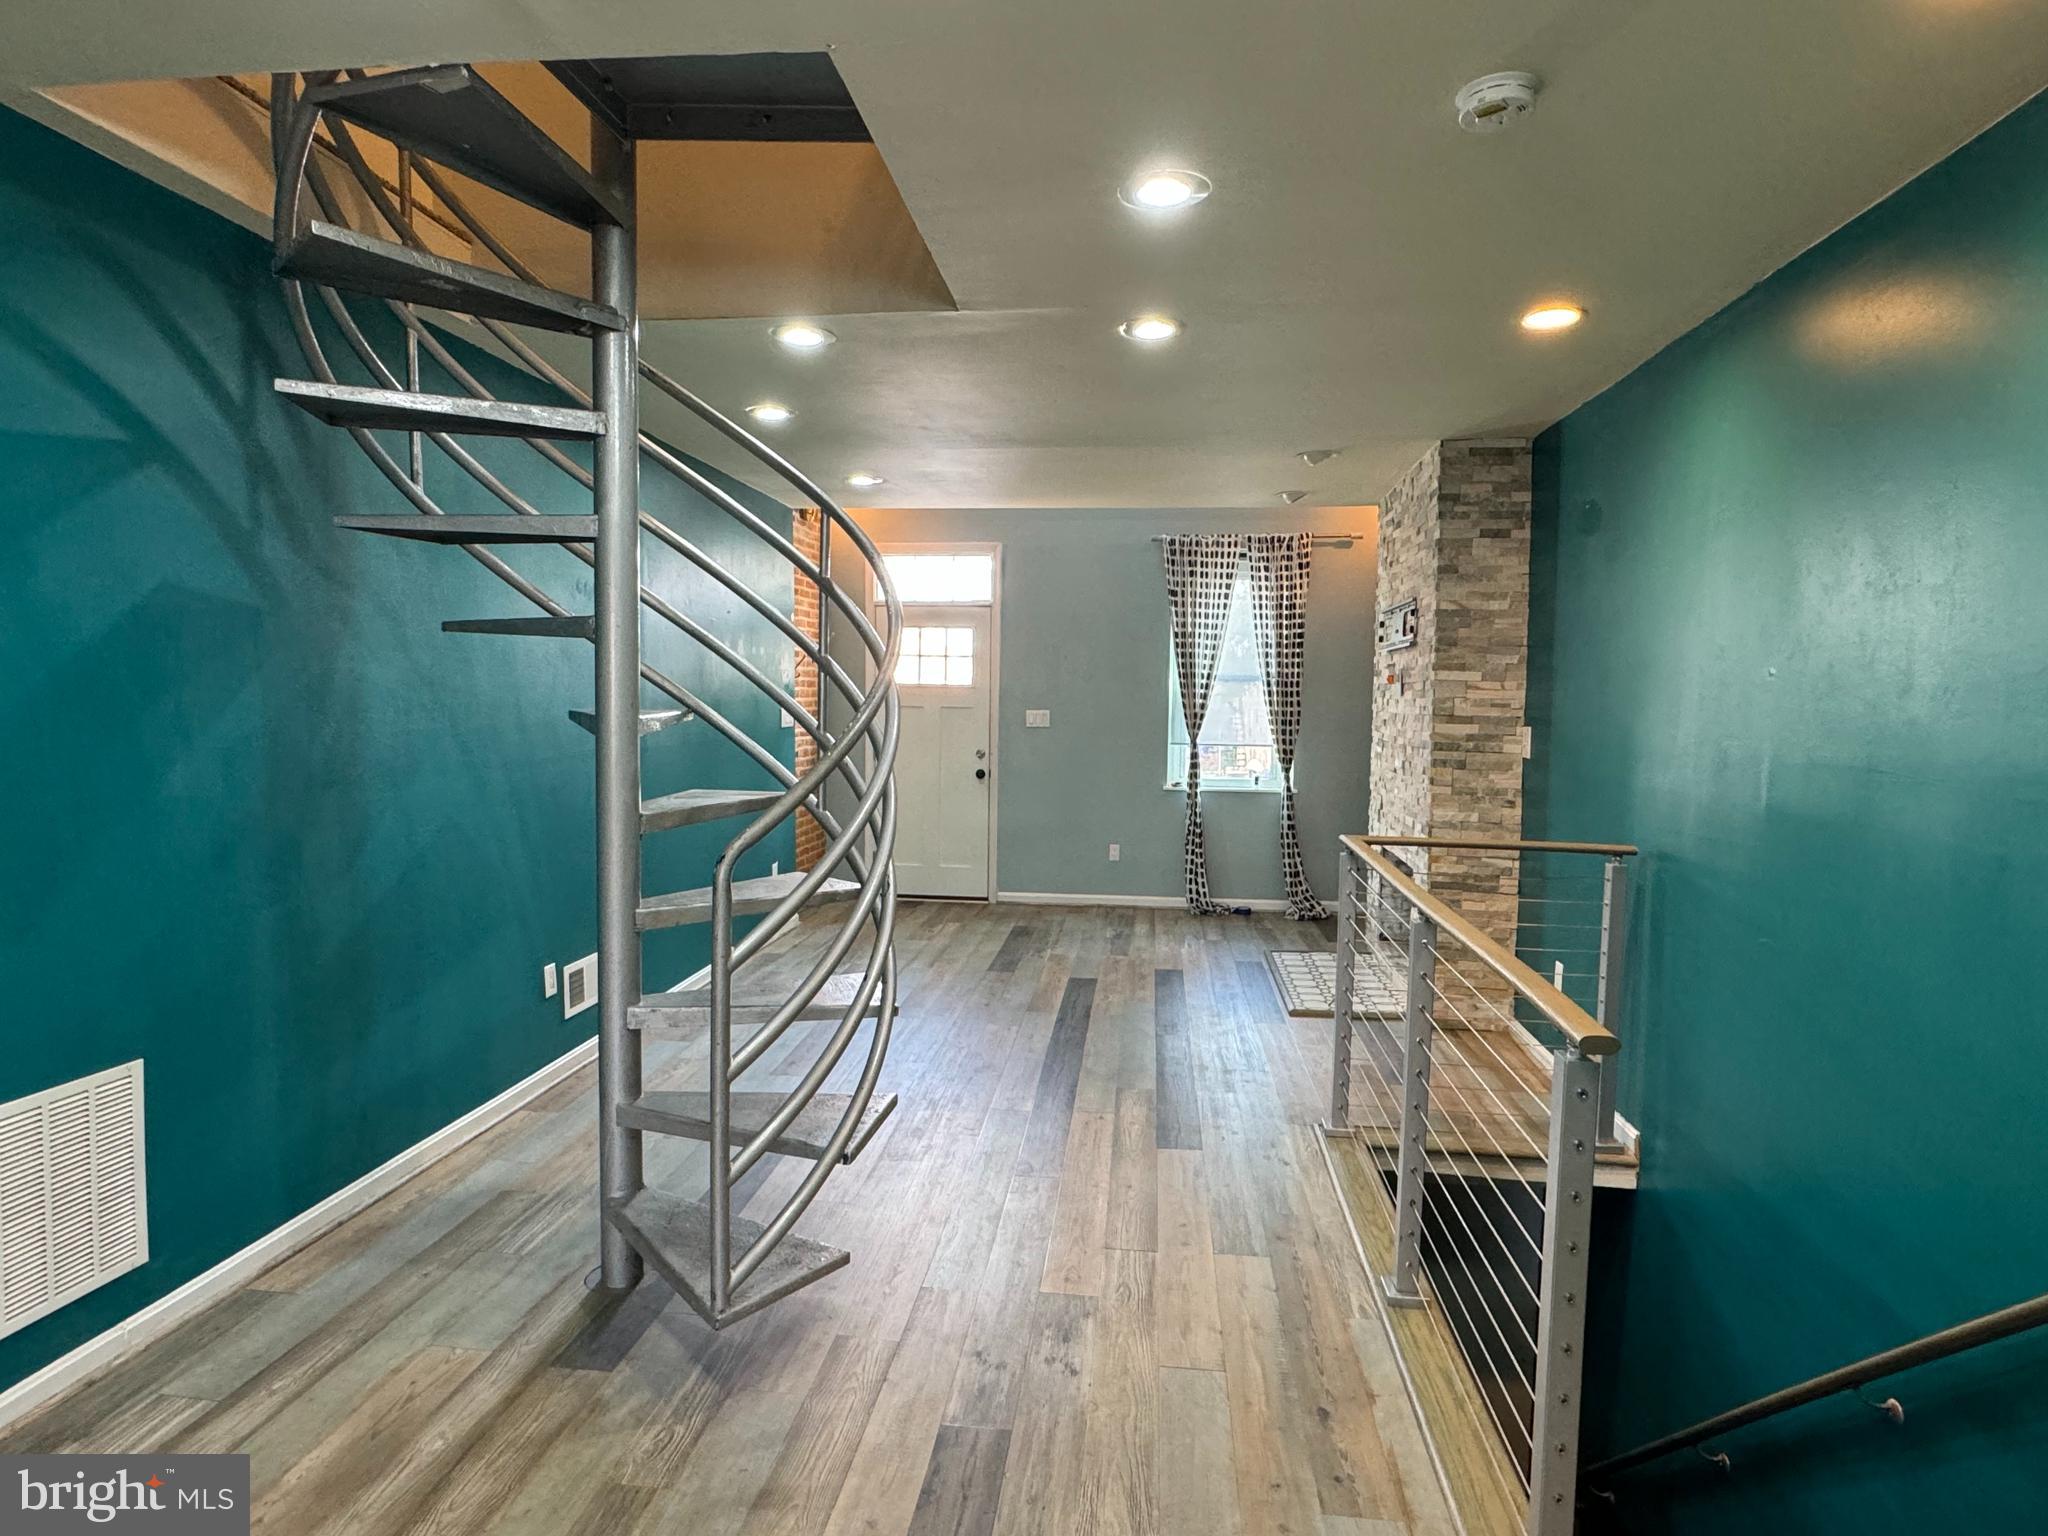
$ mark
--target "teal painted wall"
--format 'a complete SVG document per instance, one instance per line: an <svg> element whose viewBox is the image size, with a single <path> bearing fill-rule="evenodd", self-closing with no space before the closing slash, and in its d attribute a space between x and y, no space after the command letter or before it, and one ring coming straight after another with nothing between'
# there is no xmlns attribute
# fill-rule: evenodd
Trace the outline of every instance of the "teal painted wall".
<svg viewBox="0 0 2048 1536"><path fill-rule="evenodd" d="M1528 834L1629 838L1645 848L1623 1107L1646 1131L1642 1192L1603 1204L1595 1348L1604 1390L1588 1439L1614 1451L1821 1370L2048 1289L2042 942L2048 914L2048 98L2018 112L1559 424L1539 442L1530 705L1538 751L1528 773ZM1727 1440L1735 1475L1722 1479L1690 1455L1626 1484L1619 1513L1630 1530L1696 1533L2040 1530L2048 1502L2048 1338L2034 1337L1898 1380L1904 1429L1845 1399Z"/></svg>
<svg viewBox="0 0 2048 1536"><path fill-rule="evenodd" d="M567 1021L539 992L539 967L594 950L592 743L564 714L591 699L591 651L576 643L441 635L441 618L521 613L523 603L460 553L333 531L331 514L404 508L349 440L275 400L272 377L304 375L262 241L21 118L0 112L0 702L0 975L0 1101L140 1056L146 1062L151 1263L0 1343L0 1389L145 1305L587 1038L595 1013ZM767 590L788 593L789 571L707 504L650 471L646 500ZM645 626L654 659L763 739L789 744L773 710L674 635ZM650 562L650 582L786 676L789 652L765 622L669 562ZM649 786L763 781L698 726L650 742ZM481 455L549 510L587 509L587 496L519 443L495 443ZM706 884L719 829L691 829L651 844L650 887ZM552 548L515 559L561 598L589 601L588 571ZM701 929L649 947L649 982L668 985L704 961ZM467 363L508 394L546 398L534 381L465 346ZM757 851L746 868L792 857L787 831ZM428 450L430 489L451 489L458 473ZM449 497L451 509L497 510L480 495Z"/></svg>
<svg viewBox="0 0 2048 1536"><path fill-rule="evenodd" d="M997 730L997 881L1003 891L1179 897L1185 796L1165 786L1170 622L1157 534L1266 528L1377 532L1371 509L1302 509L1286 512L1057 509L863 511L862 524L879 543L994 542L1003 545L1001 692ZM1297 758L1297 801L1310 880L1328 897L1335 887L1335 838L1365 826L1370 738L1369 673L1377 544L1370 537L1348 548L1326 547L1314 552L1304 679L1304 725ZM1220 899L1272 900L1283 896L1278 850L1279 800L1272 793L1212 792L1204 797L1211 888ZM1049 708L1051 728L1024 728L1026 708ZM835 551L836 570L855 569L859 562ZM1120 861L1106 858L1112 841L1121 845Z"/></svg>

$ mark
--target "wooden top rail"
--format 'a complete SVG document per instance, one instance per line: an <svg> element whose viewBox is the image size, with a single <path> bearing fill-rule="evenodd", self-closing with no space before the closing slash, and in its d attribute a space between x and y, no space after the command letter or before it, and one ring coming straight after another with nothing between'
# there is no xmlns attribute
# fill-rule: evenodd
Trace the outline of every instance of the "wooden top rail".
<svg viewBox="0 0 2048 1536"><path fill-rule="evenodd" d="M1411 846L1431 840L1407 840L1348 835L1339 838L1342 845L1376 871L1393 889L1431 919L1441 931L1447 931L1537 1009L1582 1055L1607 1056L1620 1050L1620 1039L1453 907L1421 885L1372 845L1385 842Z"/></svg>
<svg viewBox="0 0 2048 1536"><path fill-rule="evenodd" d="M1635 845L1566 841L1520 840L1497 840L1477 838L1410 836L1369 834L1355 836L1355 841L1377 847L1410 847L1492 851L1546 852L1592 854L1614 857L1636 856L1640 851Z"/></svg>

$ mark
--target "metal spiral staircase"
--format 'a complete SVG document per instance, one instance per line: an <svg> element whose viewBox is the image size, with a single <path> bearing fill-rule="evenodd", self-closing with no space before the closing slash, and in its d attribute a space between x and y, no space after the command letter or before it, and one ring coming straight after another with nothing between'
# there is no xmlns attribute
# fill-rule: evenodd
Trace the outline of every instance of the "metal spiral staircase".
<svg viewBox="0 0 2048 1536"><path fill-rule="evenodd" d="M601 1280L608 1289L630 1288L651 1264L714 1329L752 1313L847 1263L849 1255L793 1230L834 1169L858 1155L896 1104L876 1091L896 1010L893 769L900 725L893 683L902 608L874 544L817 485L757 438L637 356L634 145L594 118L589 171L466 64L372 72L355 70L272 77L275 266L312 378L276 381L288 401L350 434L412 510L335 517L338 527L459 548L535 607L531 618L448 620L445 631L576 640L595 645L595 702L569 715L596 738L599 907ZM643 379L764 463L811 503L869 567L885 613L880 629L832 578L829 536L817 561L706 475L637 429ZM771 600L638 505L642 462L680 479L819 586L822 634L842 622L872 660L873 685L863 686ZM833 731L737 648L641 584L642 536L658 540L759 614L818 667L822 688L845 701L846 725ZM816 763L800 775L704 699L640 659L639 610L644 606L765 695L817 743ZM591 234L593 297L548 288L476 218L447 174L453 171ZM642 789L641 737L685 725L715 731L778 787ZM536 405L497 400L414 310L417 305L468 316L574 404ZM642 839L719 819L741 821L706 888L649 894L641 883ZM590 515L545 514L465 449L461 438L516 437L592 493ZM650 930L708 921L713 943L708 987L642 995L641 938ZM497 546L552 544L595 570L593 612L575 614L497 552ZM837 924L799 983L750 990L747 969L801 915L825 911ZM803 809L824 827L828 846L810 871L736 879L740 858ZM647 1132L707 1142L709 1185L699 1200L645 1186L641 1143ZM708 1086L702 1091L644 1091L641 1048L649 1036L708 1040ZM787 1091L743 1091L736 1086L795 1025L829 1023L814 1059ZM771 1152L814 1165L765 1222L735 1211L735 1184ZM449 515L425 487L426 442L504 506L500 515ZM591 338L594 388L586 393L530 346L516 326ZM446 258L420 236L419 184L435 203L496 266ZM387 363L341 293L383 300L398 320L405 356ZM369 382L344 383L330 361L308 295ZM374 174L356 132L387 140L397 149L395 186ZM821 1092L868 1024L867 1048L847 1092ZM461 386L461 396L420 391L422 354ZM592 444L592 470L561 449L563 441ZM406 433L407 463L373 434ZM852 808L836 816L826 800L833 784ZM667 701L643 707L642 681Z"/></svg>

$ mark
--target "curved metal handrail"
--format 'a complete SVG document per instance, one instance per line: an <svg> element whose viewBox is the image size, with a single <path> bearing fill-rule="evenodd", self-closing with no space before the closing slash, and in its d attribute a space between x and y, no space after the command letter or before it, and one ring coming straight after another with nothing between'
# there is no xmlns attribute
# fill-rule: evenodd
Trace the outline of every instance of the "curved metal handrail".
<svg viewBox="0 0 2048 1536"><path fill-rule="evenodd" d="M2048 1324L2048 1295L2042 1295L1924 1336L1789 1386L1597 1463L1585 1470L1585 1479L1606 1478L1792 1410L1981 1347ZM1893 1409L1873 1404L1890 1415Z"/></svg>
<svg viewBox="0 0 2048 1536"><path fill-rule="evenodd" d="M641 374L817 504L827 533L816 561L708 476L643 432L641 451L736 519L815 585L828 608L844 616L874 667L875 683L863 689L826 648L708 553L641 508L639 525L769 621L819 669L819 676L853 711L835 732L739 651L643 586L641 604L709 652L785 712L818 747L817 761L800 776L704 700L643 663L642 675L771 774L784 791L728 844L713 873L712 1064L713 1304L719 1311L807 1208L855 1134L872 1100L895 1013L893 840L897 821L893 769L901 731L893 678L902 629L902 605L877 547L820 487L764 443L664 374L643 363ZM347 126L304 99L291 75L272 76L272 142L277 175L274 218L280 248L299 231L309 193L327 221L346 226L346 217L311 154L326 119L328 143L393 237L418 250L426 244L366 161ZM843 1059L879 990L877 1025L856 1088L815 1166L736 1263L731 1253L730 1188L807 1107ZM853 996L817 1058L766 1125L734 1155L728 1132L731 1084L803 1014L870 923L875 933ZM732 977L773 941L842 865L860 880L849 914L804 978L738 1052L731 1043ZM733 880L739 859L791 817L807 809L829 839L816 864L739 940L732 935ZM400 155L473 239L524 281L540 280L480 221L437 171L400 148ZM829 575L833 531L844 534L871 572L885 617L880 631ZM406 303L384 301L406 331L473 399L496 399ZM404 389L333 288L315 284L333 324L363 367L385 388ZM436 448L516 515L544 515L446 433L428 432ZM477 316L478 322L521 363L584 405L590 397L503 323ZM443 510L364 428L349 428L352 438L418 511L436 516ZM338 383L306 308L303 283L283 280L297 338L318 378ZM566 608L486 548L458 546L544 612L566 617ZM587 487L592 474L551 442L528 438L527 445ZM836 779L857 799L844 818L830 812L823 790ZM305 75L310 87L366 70ZM580 544L562 546L587 565L595 556ZM853 755L864 744L874 755L866 773Z"/></svg>

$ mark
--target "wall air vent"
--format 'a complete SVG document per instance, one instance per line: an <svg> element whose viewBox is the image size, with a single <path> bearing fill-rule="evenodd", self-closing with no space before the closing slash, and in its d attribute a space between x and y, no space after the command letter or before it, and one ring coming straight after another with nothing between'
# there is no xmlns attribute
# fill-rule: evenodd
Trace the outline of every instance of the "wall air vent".
<svg viewBox="0 0 2048 1536"><path fill-rule="evenodd" d="M146 1262L148 1255L143 1106L143 1063L139 1060L0 1105L0 1337L15 1331Z"/></svg>
<svg viewBox="0 0 2048 1536"><path fill-rule="evenodd" d="M594 1006L597 1000L597 973L598 957L593 954L563 966L562 975L563 1017L567 1018Z"/></svg>

